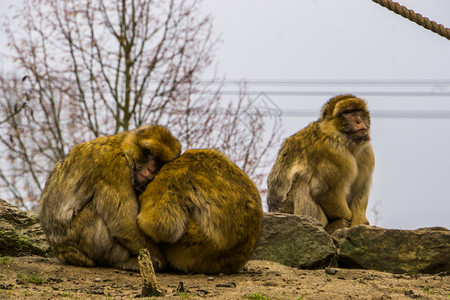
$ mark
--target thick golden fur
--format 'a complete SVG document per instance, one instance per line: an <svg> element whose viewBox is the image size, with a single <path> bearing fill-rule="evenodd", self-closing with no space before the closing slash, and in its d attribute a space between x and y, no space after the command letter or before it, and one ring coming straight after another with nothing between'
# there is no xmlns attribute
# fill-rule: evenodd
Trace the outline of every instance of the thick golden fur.
<svg viewBox="0 0 450 300"><path fill-rule="evenodd" d="M320 118L284 141L277 158L268 178L268 195L267 199L269 211L274 211L312 216L317 218L324 227L331 222L348 221L351 226L368 223L366 216L366 211L374 164L374 156L368 132L370 125L370 116L364 101L352 95L343 95L332 98L323 106ZM367 127L367 134L347 133L348 124L344 120L343 113L357 111Z"/></svg>
<svg viewBox="0 0 450 300"><path fill-rule="evenodd" d="M164 266L164 261L160 252L138 227L137 220L139 205L134 184L135 171L148 161L150 154L162 163L175 159L181 152L181 145L164 126L148 125L132 131L110 136L103 137L75 146L63 161L59 162L48 179L41 197L40 208L40 222L52 249L60 259L68 263L83 266L108 266L138 271L137 257L138 251L143 248L149 248L157 263L156 268Z"/></svg>
<svg viewBox="0 0 450 300"><path fill-rule="evenodd" d="M144 232L160 245L171 267L187 273L231 273L239 271L252 253L259 236L261 228L262 214L261 200L255 185L249 177L224 155L216 150L187 150L182 156L164 166L140 196L141 210L138 216L138 224Z"/></svg>

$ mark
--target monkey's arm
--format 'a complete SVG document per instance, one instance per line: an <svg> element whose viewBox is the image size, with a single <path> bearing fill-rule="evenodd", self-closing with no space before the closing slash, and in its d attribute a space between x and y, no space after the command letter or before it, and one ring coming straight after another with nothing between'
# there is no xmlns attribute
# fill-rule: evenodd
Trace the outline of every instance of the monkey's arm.
<svg viewBox="0 0 450 300"><path fill-rule="evenodd" d="M173 190L162 191L160 186L161 181L156 180L149 184L146 190L140 197L141 205L140 213L137 218L139 226L146 235L150 237L156 242L164 242L173 243L182 237L185 232L189 217L188 207L180 205L181 199L183 199L183 195Z"/></svg>
<svg viewBox="0 0 450 300"><path fill-rule="evenodd" d="M369 188L364 187L361 191L361 193L354 195L353 199L351 203L350 208L353 213L353 215L351 221L351 227L363 224L369 224L369 223L366 216L366 211L368 203Z"/></svg>
<svg viewBox="0 0 450 300"><path fill-rule="evenodd" d="M371 184L375 161L373 151L370 145L366 146L360 154L356 157L358 165L358 175L355 181L352 186L351 192L350 194L351 198L349 199L350 207L353 213L353 217L351 221L351 226L356 226L362 224L369 224L369 223L366 217L366 212Z"/></svg>

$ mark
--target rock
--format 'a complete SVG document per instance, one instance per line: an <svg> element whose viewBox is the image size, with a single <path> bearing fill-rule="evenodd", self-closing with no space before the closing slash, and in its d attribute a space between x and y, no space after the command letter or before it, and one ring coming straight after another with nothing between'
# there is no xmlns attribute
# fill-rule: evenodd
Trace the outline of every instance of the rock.
<svg viewBox="0 0 450 300"><path fill-rule="evenodd" d="M327 268L329 267L325 268L325 273L329 275L335 275L338 271L337 269Z"/></svg>
<svg viewBox="0 0 450 300"><path fill-rule="evenodd" d="M12 205L5 201L0 199L0 256L22 256L31 255L50 256L50 249L45 236L41 229L37 215L32 212L26 212Z"/></svg>
<svg viewBox="0 0 450 300"><path fill-rule="evenodd" d="M258 244L251 258L258 260L266 260L280 263L288 266L311 269L327 267L335 265L337 260L337 251L332 238L316 220L308 217L289 214L277 213L264 213L261 236Z"/></svg>
<svg viewBox="0 0 450 300"><path fill-rule="evenodd" d="M386 272L415 274L419 273L438 274L450 274L450 232L447 228L436 227L413 230L406 230L386 229L368 226L360 226L351 228L339 229L330 236L317 221L309 217L279 213L265 213L263 219L261 237L251 259L271 261L294 267L311 269L332 267L372 269ZM23 256L30 255L51 256L50 249L35 213L24 211L0 199L0 256ZM335 269L328 269L327 275ZM219 279L224 274L219 274Z"/></svg>
<svg viewBox="0 0 450 300"><path fill-rule="evenodd" d="M450 272L450 230L440 227L423 228L415 230L404 230L386 229L368 226L358 226L351 228L337 230L332 236L337 241L338 247L338 263L339 267L348 268L356 268L371 269L395 273L408 273L412 274L423 273L433 274L441 272Z"/></svg>
<svg viewBox="0 0 450 300"><path fill-rule="evenodd" d="M223 287L232 288L236 288L236 283L232 282L227 282L229 283L220 284L216 284L216 287Z"/></svg>

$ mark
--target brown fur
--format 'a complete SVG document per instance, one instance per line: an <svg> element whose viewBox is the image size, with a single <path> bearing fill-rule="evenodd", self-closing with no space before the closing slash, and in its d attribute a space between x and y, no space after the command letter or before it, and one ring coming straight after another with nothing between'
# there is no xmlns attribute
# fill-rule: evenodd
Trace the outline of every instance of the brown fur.
<svg viewBox="0 0 450 300"><path fill-rule="evenodd" d="M188 150L177 159L163 166L159 173L140 196L141 209L138 219L138 224L143 231L161 246L169 264L175 269L188 273L230 273L239 271L252 253L261 230L262 212L261 200L256 187L249 177L224 155L216 150Z"/></svg>
<svg viewBox="0 0 450 300"><path fill-rule="evenodd" d="M108 266L125 269L138 270L137 256L139 249L148 248L155 260L157 268L166 264L159 250L138 227L137 220L139 205L136 193L135 178L137 170L147 165L149 159L155 157L161 164L174 159L180 155L181 149L180 143L171 134L168 130L160 126L150 125L129 132L103 137L75 146L63 161L59 162L48 179L41 197L40 208L40 221L52 249L60 259L68 263L83 266Z"/></svg>
<svg viewBox="0 0 450 300"><path fill-rule="evenodd" d="M343 95L332 98L323 106L320 118L284 141L277 158L268 178L268 203L269 211L274 211L312 216L319 220L324 227L332 221L334 230L337 224L350 224L354 226L361 224L367 224L366 211L374 164L374 156L370 141L369 131L370 125L370 116L364 101L352 95ZM341 219L349 222L336 222Z"/></svg>

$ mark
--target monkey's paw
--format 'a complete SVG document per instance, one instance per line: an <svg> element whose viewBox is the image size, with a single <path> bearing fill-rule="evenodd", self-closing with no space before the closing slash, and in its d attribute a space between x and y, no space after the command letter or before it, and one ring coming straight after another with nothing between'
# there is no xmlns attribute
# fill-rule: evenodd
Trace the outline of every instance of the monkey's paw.
<svg viewBox="0 0 450 300"><path fill-rule="evenodd" d="M350 223L348 220L344 219L338 219L333 221L326 226L325 227L325 231L329 234L331 234L338 229L349 228L351 224Z"/></svg>

